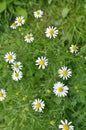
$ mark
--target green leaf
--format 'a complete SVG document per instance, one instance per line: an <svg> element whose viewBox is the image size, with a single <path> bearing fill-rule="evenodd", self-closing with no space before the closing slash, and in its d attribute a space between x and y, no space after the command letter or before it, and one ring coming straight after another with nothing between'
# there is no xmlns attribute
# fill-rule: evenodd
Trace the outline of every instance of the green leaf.
<svg viewBox="0 0 86 130"><path fill-rule="evenodd" d="M63 18L67 17L68 13L69 13L69 9L68 8L64 8L62 11L62 16Z"/></svg>
<svg viewBox="0 0 86 130"><path fill-rule="evenodd" d="M26 20L27 18L27 11L24 9L20 7L17 7L15 13L16 16L23 16Z"/></svg>
<svg viewBox="0 0 86 130"><path fill-rule="evenodd" d="M0 13L4 11L6 8L6 2L7 1L3 0L0 2Z"/></svg>

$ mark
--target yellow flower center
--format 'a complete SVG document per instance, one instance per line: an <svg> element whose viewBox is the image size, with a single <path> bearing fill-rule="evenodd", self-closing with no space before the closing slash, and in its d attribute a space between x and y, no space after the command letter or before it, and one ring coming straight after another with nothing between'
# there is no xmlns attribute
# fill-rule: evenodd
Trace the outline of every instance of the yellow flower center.
<svg viewBox="0 0 86 130"><path fill-rule="evenodd" d="M51 28L49 32L52 36L54 34L54 30L52 29Z"/></svg>
<svg viewBox="0 0 86 130"><path fill-rule="evenodd" d="M38 16L40 13L39 11L36 12Z"/></svg>
<svg viewBox="0 0 86 130"><path fill-rule="evenodd" d="M37 108L40 108L41 106L40 102L39 104L38 102L36 105Z"/></svg>
<svg viewBox="0 0 86 130"><path fill-rule="evenodd" d="M66 123L63 127L64 130L69 130L69 127Z"/></svg>
<svg viewBox="0 0 86 130"><path fill-rule="evenodd" d="M18 77L20 75L17 73L15 73L15 77Z"/></svg>
<svg viewBox="0 0 86 130"><path fill-rule="evenodd" d="M22 19L20 17L18 20L18 23L22 23Z"/></svg>
<svg viewBox="0 0 86 130"><path fill-rule="evenodd" d="M76 51L77 49L76 45L73 45L72 48L72 50Z"/></svg>
<svg viewBox="0 0 86 130"><path fill-rule="evenodd" d="M12 26L16 27L16 23L13 23Z"/></svg>
<svg viewBox="0 0 86 130"><path fill-rule="evenodd" d="M14 65L15 68L19 68L19 65L17 64Z"/></svg>
<svg viewBox="0 0 86 130"><path fill-rule="evenodd" d="M45 63L44 59L43 61L42 59L39 63L40 65L44 65Z"/></svg>
<svg viewBox="0 0 86 130"><path fill-rule="evenodd" d="M61 87L59 87L58 90L58 92L63 92L63 88Z"/></svg>
<svg viewBox="0 0 86 130"><path fill-rule="evenodd" d="M8 55L8 59L11 60L13 59L13 56L12 55Z"/></svg>
<svg viewBox="0 0 86 130"><path fill-rule="evenodd" d="M29 35L25 38L30 39L32 37Z"/></svg>
<svg viewBox="0 0 86 130"><path fill-rule="evenodd" d="M67 76L68 73L67 70L64 70L62 73L63 76Z"/></svg>
<svg viewBox="0 0 86 130"><path fill-rule="evenodd" d="M0 91L0 97L3 97L3 95Z"/></svg>

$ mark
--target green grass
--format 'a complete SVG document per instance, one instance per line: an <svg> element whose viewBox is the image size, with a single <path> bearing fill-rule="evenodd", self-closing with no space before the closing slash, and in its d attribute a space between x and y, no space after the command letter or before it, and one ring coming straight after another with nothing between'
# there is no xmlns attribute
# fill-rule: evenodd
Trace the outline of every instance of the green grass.
<svg viewBox="0 0 86 130"><path fill-rule="evenodd" d="M68 121L71 121L75 128L75 130L86 130L86 80L85 82L86 76L86 61L84 58L86 55L86 47L85 40L86 42L85 33L86 30L85 25L85 0L68 0L60 1L56 0L50 4L46 3L43 1L39 2L33 1L31 6L26 4L25 3L28 16L27 20L24 26L22 26L21 30L13 30L9 28L15 17L11 14L7 15L3 18L1 20L2 25L0 25L1 30L0 35L0 88L5 89L7 93L6 101L0 102L0 130L58 130L58 125L60 124L60 120L68 119ZM4 61L4 55L10 51L15 52L17 56L17 61L20 61L23 65L23 76L22 80L17 82L12 80L11 75L12 75L12 71L9 64ZM53 85L58 81L63 82L69 86L69 92L67 97L61 98L54 95L53 90ZM72 69L72 77L66 81L60 79L57 72L59 68L65 65ZM43 113L35 112L32 108L32 101L37 98L42 98L45 102L45 108ZM38 70L38 68L35 64L36 59L42 55L47 57L49 61L48 67L44 70ZM45 31L47 27L52 25L57 27L59 31L58 36L54 39L50 39L45 37ZM35 38L34 42L29 44L25 43L23 38L25 34L29 33L32 32ZM38 9L44 10L44 16L40 19L34 19L33 12ZM72 54L68 51L71 44L76 44L79 48L78 54ZM68 15L67 13L64 19L62 16L62 12L64 8L68 8L69 10ZM50 123L54 120L54 124Z"/></svg>

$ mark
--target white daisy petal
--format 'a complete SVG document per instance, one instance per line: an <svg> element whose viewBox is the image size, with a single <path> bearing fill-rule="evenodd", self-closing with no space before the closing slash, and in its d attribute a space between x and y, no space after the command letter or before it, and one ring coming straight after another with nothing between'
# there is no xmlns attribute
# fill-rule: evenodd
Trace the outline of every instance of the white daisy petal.
<svg viewBox="0 0 86 130"><path fill-rule="evenodd" d="M38 10L34 12L34 17L37 18L41 18L43 15L43 11L42 10Z"/></svg>
<svg viewBox="0 0 86 130"><path fill-rule="evenodd" d="M53 93L54 91L55 95L59 97L63 97L67 96L67 95L69 88L62 83L61 82L57 82L56 84L55 82L53 89L54 87ZM62 123L62 122L61 121L61 123Z"/></svg>
<svg viewBox="0 0 86 130"><path fill-rule="evenodd" d="M39 68L45 69L45 68L48 64L48 59L45 58L47 57L40 56L42 57L37 57L39 58L35 61L36 63L36 65L40 66L37 68L41 69Z"/></svg>
<svg viewBox="0 0 86 130"><path fill-rule="evenodd" d="M71 77L72 72L71 69L66 69L68 68L64 66L63 68L62 66L62 68L58 70L59 77L62 78L63 78L64 81L66 78L66 80Z"/></svg>
<svg viewBox="0 0 86 130"><path fill-rule="evenodd" d="M64 121L62 120L61 121L61 122L64 126Z"/></svg>
<svg viewBox="0 0 86 130"><path fill-rule="evenodd" d="M22 72L20 71L14 71L12 75L12 79L16 81L21 80L23 76Z"/></svg>
<svg viewBox="0 0 86 130"><path fill-rule="evenodd" d="M53 27L48 26L50 27L46 28L46 32L44 33L46 33L46 37L49 37L51 40L52 36L54 38L57 36L58 32L59 31L55 29L57 28L52 26Z"/></svg>
<svg viewBox="0 0 86 130"><path fill-rule="evenodd" d="M71 45L70 49L69 47L71 53L77 53L78 51L78 47L75 45Z"/></svg>
<svg viewBox="0 0 86 130"><path fill-rule="evenodd" d="M5 54L5 58L4 56L6 62L13 63L16 58L16 54L13 52L9 52Z"/></svg>
<svg viewBox="0 0 86 130"><path fill-rule="evenodd" d="M68 122L65 118L65 123L68 124Z"/></svg>
<svg viewBox="0 0 86 130"><path fill-rule="evenodd" d="M15 71L22 70L22 66L23 67L21 63L22 62L13 62L13 64L11 66L14 72Z"/></svg>
<svg viewBox="0 0 86 130"><path fill-rule="evenodd" d="M32 34L31 33L26 35L25 34L24 41L27 41L25 42L30 43L34 41L34 38Z"/></svg>
<svg viewBox="0 0 86 130"><path fill-rule="evenodd" d="M69 122L68 125L69 125L73 122Z"/></svg>
<svg viewBox="0 0 86 130"><path fill-rule="evenodd" d="M15 22L11 24L13 25L10 26L10 28L15 29L17 28L17 24Z"/></svg>
<svg viewBox="0 0 86 130"><path fill-rule="evenodd" d="M3 89L1 89L0 92L0 101L1 101L5 100L6 96L6 91Z"/></svg>
<svg viewBox="0 0 86 130"><path fill-rule="evenodd" d="M42 99L35 99L33 103L32 102L32 106L35 111L42 112L45 106L44 100L43 102Z"/></svg>
<svg viewBox="0 0 86 130"><path fill-rule="evenodd" d="M63 128L63 125L59 125L59 129Z"/></svg>
<svg viewBox="0 0 86 130"><path fill-rule="evenodd" d="M68 120L62 121L64 120L61 120L61 124L59 125L59 129L64 130L74 130L74 126L71 125L72 122L69 122L68 124Z"/></svg>
<svg viewBox="0 0 86 130"><path fill-rule="evenodd" d="M18 16L20 17L16 17L15 24L16 22L17 26L22 26L25 22L25 20L23 16Z"/></svg>

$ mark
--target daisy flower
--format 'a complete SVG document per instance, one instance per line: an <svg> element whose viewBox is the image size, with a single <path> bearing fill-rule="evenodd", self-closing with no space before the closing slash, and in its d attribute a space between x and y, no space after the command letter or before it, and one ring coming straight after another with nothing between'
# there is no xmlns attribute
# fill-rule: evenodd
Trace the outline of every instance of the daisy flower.
<svg viewBox="0 0 86 130"><path fill-rule="evenodd" d="M67 67L63 66L65 67L60 67L62 68L58 70L59 76L61 79L62 77L64 81L65 78L66 80L71 77L72 72L71 69L67 69Z"/></svg>
<svg viewBox="0 0 86 130"><path fill-rule="evenodd" d="M16 71L21 70L22 69L22 65L21 62L13 62L12 66L11 64L13 70Z"/></svg>
<svg viewBox="0 0 86 130"><path fill-rule="evenodd" d="M68 122L66 119L65 121L61 120L61 125L59 125L59 129L64 130L74 130L74 126L72 124L71 126L72 122Z"/></svg>
<svg viewBox="0 0 86 130"><path fill-rule="evenodd" d="M46 37L53 38L51 37L55 38L57 36L58 32L58 29L57 31L56 27L51 26L53 27L48 26L50 27L46 28L46 32L44 33L46 33Z"/></svg>
<svg viewBox="0 0 86 130"><path fill-rule="evenodd" d="M44 101L41 100L43 99L35 99L33 103L32 102L32 106L35 111L42 112L43 108L44 110L45 105Z"/></svg>
<svg viewBox="0 0 86 130"><path fill-rule="evenodd" d="M75 45L71 45L70 49L69 47L71 53L77 53L78 51L78 47Z"/></svg>
<svg viewBox="0 0 86 130"><path fill-rule="evenodd" d="M16 54L13 52L9 52L5 54L5 58L4 56L6 62L13 63L16 58Z"/></svg>
<svg viewBox="0 0 86 130"><path fill-rule="evenodd" d="M40 68L45 69L45 68L48 64L48 59L45 58L47 57L40 56L42 57L38 57L38 59L36 61L36 65L40 66L39 67L39 70Z"/></svg>
<svg viewBox="0 0 86 130"><path fill-rule="evenodd" d="M56 84L55 82L53 89L54 87L53 93L54 91L55 95L59 95L57 96L62 97L68 96L67 95L69 88L62 83L61 82L57 82Z"/></svg>
<svg viewBox="0 0 86 130"><path fill-rule="evenodd" d="M17 28L17 24L15 22L11 24L13 25L10 26L10 28L15 29Z"/></svg>
<svg viewBox="0 0 86 130"><path fill-rule="evenodd" d="M38 10L34 12L34 17L37 18L41 18L43 14L43 11L42 10Z"/></svg>
<svg viewBox="0 0 86 130"><path fill-rule="evenodd" d="M12 75L12 79L16 81L21 80L23 76L22 77L22 72L20 71L14 71Z"/></svg>
<svg viewBox="0 0 86 130"><path fill-rule="evenodd" d="M33 34L29 33L31 34L24 35L26 36L24 38L27 43L29 43L33 42L34 39Z"/></svg>
<svg viewBox="0 0 86 130"><path fill-rule="evenodd" d="M5 100L6 96L6 93L4 89L1 89L0 92L0 101L1 101Z"/></svg>
<svg viewBox="0 0 86 130"><path fill-rule="evenodd" d="M20 26L24 24L25 22L25 20L23 16L19 16L21 17L16 17L15 24L16 22L17 26Z"/></svg>

